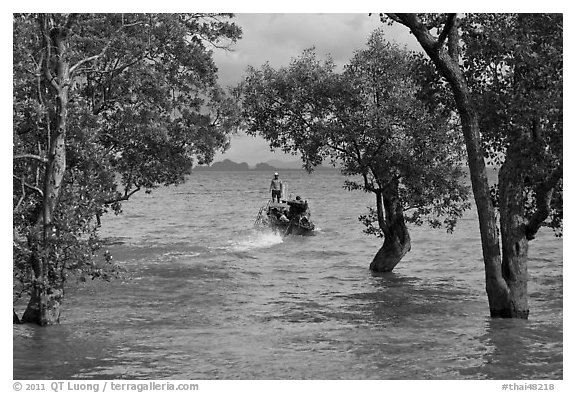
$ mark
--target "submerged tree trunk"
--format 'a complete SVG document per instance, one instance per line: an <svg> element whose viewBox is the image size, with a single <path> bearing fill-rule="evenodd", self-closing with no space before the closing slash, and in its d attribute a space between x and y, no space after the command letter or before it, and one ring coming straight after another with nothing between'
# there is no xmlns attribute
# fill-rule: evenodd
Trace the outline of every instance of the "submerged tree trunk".
<svg viewBox="0 0 576 393"><path fill-rule="evenodd" d="M437 40L429 33L428 29L418 18L417 14L387 14L393 19L409 27L440 73L448 82L452 90L460 117L463 134L465 139L473 193L477 208L484 262L486 283L486 290L488 297L491 317L508 317L517 316L511 311L510 290L503 276L496 215L490 192L484 159L484 152L482 146L478 118L465 77L460 67L458 53L457 18L455 14L448 19L444 31ZM444 49L444 42L448 38L449 50ZM525 276L518 276L518 280L523 280Z"/></svg>
<svg viewBox="0 0 576 393"><path fill-rule="evenodd" d="M66 160L65 141L67 125L68 105L68 96L70 85L70 69L67 57L68 37L75 15L70 13L64 26L51 26L48 15L41 14L39 18L39 26L44 37L45 53L43 68L45 82L50 86L56 97L56 104L55 125L54 129L48 132L48 154L44 177L42 209L37 221L36 230L30 234L29 240L34 246L34 251L31 257L31 263L34 273L31 297L26 310L22 318L22 322L35 323L41 326L45 326L59 323L62 301L64 293L63 288L64 280L60 273L58 257L54 249L58 234L54 225L54 214L58 201L61 187L66 168Z"/></svg>
<svg viewBox="0 0 576 393"><path fill-rule="evenodd" d="M503 317L522 318L527 319L529 313L527 284L528 280L528 240L526 236L526 226L524 206L525 201L523 180L524 176L522 169L515 161L515 157L517 153L512 145L507 153L506 160L499 173L499 193L500 221L502 240L502 271L503 277L509 289L508 307L499 310L500 314L495 316Z"/></svg>
<svg viewBox="0 0 576 393"><path fill-rule="evenodd" d="M503 277L509 289L509 306L501 317L528 318L529 313L528 296L528 255L529 241L534 238L540 227L549 215L552 194L562 175L562 165L557 166L552 172L535 187L534 194L536 201L536 210L528 219L525 209L525 204L527 200L525 180L531 173L526 167L526 163L531 161L527 156L532 154L527 146L538 148L538 141L526 130L520 130L519 135L515 138L508 148L505 161L499 173L499 191L500 223L502 238L502 271ZM534 127L537 127L538 120L534 120Z"/></svg>
<svg viewBox="0 0 576 393"><path fill-rule="evenodd" d="M379 225L384 233L384 241L383 245L377 253L370 265L371 270L377 272L390 272L411 249L411 243L409 233L405 223L404 217L403 208L398 198L383 196L381 192L377 192L377 208Z"/></svg>
<svg viewBox="0 0 576 393"><path fill-rule="evenodd" d="M39 283L34 285L29 303L25 312L22 318L22 323L34 323L43 326L48 326L60 323L61 307L64 293L63 286L63 281L59 281L59 283L52 283L43 285Z"/></svg>

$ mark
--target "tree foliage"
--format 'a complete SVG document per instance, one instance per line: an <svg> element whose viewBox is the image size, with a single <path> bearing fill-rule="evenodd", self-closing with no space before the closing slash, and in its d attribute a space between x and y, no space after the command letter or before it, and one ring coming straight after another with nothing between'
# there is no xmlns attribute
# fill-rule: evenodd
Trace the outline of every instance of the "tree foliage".
<svg viewBox="0 0 576 393"><path fill-rule="evenodd" d="M300 153L306 169L310 170L324 160L329 160L350 177L344 185L349 190L357 189L375 193L378 199L399 201L403 212L408 212L408 221L420 224L426 221L435 227L444 225L451 231L464 209L468 207L468 190L462 183L460 166L463 152L457 126L452 120L442 98L424 91L428 85L427 76L435 75L427 69L428 63L418 56L385 41L381 32L377 31L369 39L366 49L357 51L342 73L336 72L334 63L330 59L319 61L312 50L307 50L299 58L293 59L289 66L276 70L266 64L259 69L250 68L244 86L243 110L249 133L259 133L269 141L272 148L282 148L285 152ZM360 218L367 226L366 232L386 238L388 227L383 217L378 218L378 210L370 209L368 214Z"/></svg>
<svg viewBox="0 0 576 393"><path fill-rule="evenodd" d="M526 203L525 215L532 218L538 209L538 191L554 178L555 184L549 207L549 217L543 224L554 228L559 236L562 232L562 209L563 113L563 69L562 14L472 14L467 16L462 25L462 35L466 57L464 63L467 79L476 98L487 161L492 165L501 166L504 162L507 152L521 152L516 158L517 164L524 168L524 188ZM494 195L499 195L495 186ZM498 205L498 196L494 200Z"/></svg>
<svg viewBox="0 0 576 393"><path fill-rule="evenodd" d="M211 162L216 151L227 149L229 142L228 136L236 128L238 115L234 99L217 85L217 69L212 59L212 48L224 48L241 36L241 30L230 21L230 14L15 14L13 21L14 42L13 53L14 88L13 111L13 164L14 252L16 294L21 295L34 285L53 286L73 272L79 272L81 277L108 277L110 263L96 263L93 257L101 245L97 233L100 217L109 210L120 213L121 203L140 190L149 192L160 185L181 184L195 159L198 163ZM58 185L53 219L46 220L47 183ZM54 152L56 139L62 140L66 158L56 158ZM64 170L62 179L52 177L51 164L55 163ZM42 265L48 272L44 283L39 283L37 268ZM32 260L43 261L32 270Z"/></svg>

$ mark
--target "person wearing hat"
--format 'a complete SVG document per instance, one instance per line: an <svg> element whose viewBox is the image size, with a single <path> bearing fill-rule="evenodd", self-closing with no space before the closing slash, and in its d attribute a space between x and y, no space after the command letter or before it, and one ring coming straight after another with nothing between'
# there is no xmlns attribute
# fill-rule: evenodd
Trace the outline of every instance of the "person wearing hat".
<svg viewBox="0 0 576 393"><path fill-rule="evenodd" d="M278 203L279 203L282 196L282 191L283 187L282 182L279 178L279 177L278 173L274 173L274 177L271 182L270 186L270 190L272 193L272 201L274 201L275 197Z"/></svg>

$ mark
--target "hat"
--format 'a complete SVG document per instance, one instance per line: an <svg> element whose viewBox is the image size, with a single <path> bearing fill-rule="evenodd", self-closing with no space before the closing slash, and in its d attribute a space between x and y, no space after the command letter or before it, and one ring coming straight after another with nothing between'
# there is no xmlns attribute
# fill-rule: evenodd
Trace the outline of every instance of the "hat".
<svg viewBox="0 0 576 393"><path fill-rule="evenodd" d="M277 171L276 173L274 173L275 176L279 176L278 175Z"/></svg>

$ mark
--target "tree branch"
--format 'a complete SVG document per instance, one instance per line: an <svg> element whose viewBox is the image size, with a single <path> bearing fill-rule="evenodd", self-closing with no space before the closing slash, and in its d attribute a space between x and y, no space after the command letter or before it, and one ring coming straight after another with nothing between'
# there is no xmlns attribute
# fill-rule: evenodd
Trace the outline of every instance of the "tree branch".
<svg viewBox="0 0 576 393"><path fill-rule="evenodd" d="M47 80L59 94L61 87L56 81L50 70L50 60L52 56L52 41L50 36L48 32L48 23L46 14L41 14L39 21L40 26L41 34L44 40L45 50L46 56L44 60L44 65L43 67L44 75Z"/></svg>
<svg viewBox="0 0 576 393"><path fill-rule="evenodd" d="M457 17L457 14L453 14L454 17L448 38L448 51L449 55L455 62L459 62L460 53L459 38L459 21Z"/></svg>
<svg viewBox="0 0 576 393"><path fill-rule="evenodd" d="M391 13L386 13L386 17L387 16L392 20L398 23L404 24L403 20L397 15L399 14ZM381 13L379 16L380 16L380 21L384 23L385 19L384 16L385 15Z"/></svg>
<svg viewBox="0 0 576 393"><path fill-rule="evenodd" d="M93 60L95 60L103 56L105 53L110 47L114 38L114 36L112 36L99 54L83 59L78 62L70 68L70 75L73 75L74 71L78 68L84 64Z"/></svg>
<svg viewBox="0 0 576 393"><path fill-rule="evenodd" d="M416 14L403 14L387 14L391 19L408 27L426 52L432 59L436 58L441 46L438 45L438 41L430 34L428 27L423 24Z"/></svg>
<svg viewBox="0 0 576 393"><path fill-rule="evenodd" d="M97 59L103 56L107 51L110 47L115 37L120 31L126 27L130 27L142 24L144 23L141 21L129 24L125 24L123 21L121 26L116 30L102 50L99 54L91 56L81 60L69 69L71 76L77 68L86 63Z"/></svg>
<svg viewBox="0 0 576 393"><path fill-rule="evenodd" d="M45 195L44 194L43 191L39 188L25 183L24 179L19 177L15 175L13 175L13 178L21 182L22 186L28 188L36 192L41 196Z"/></svg>
<svg viewBox="0 0 576 393"><path fill-rule="evenodd" d="M441 33L438 38L436 46L437 45L438 47L442 46L448 37L452 29L455 26L456 14L454 13L450 14L449 13L447 20Z"/></svg>
<svg viewBox="0 0 576 393"><path fill-rule="evenodd" d="M326 146L336 151L338 151L344 154L348 154L347 150L343 148L342 148L330 143L326 143Z"/></svg>
<svg viewBox="0 0 576 393"><path fill-rule="evenodd" d="M126 191L124 195L117 198L104 201L103 204L107 205L110 204L118 202L130 200L128 199L137 192L141 190L141 187L139 186L138 185L135 189L128 193L126 189Z"/></svg>
<svg viewBox="0 0 576 393"><path fill-rule="evenodd" d="M13 212L16 212L24 200L26 196L25 182L21 181L21 187L22 195L19 200L16 206L16 207L13 208Z"/></svg>
<svg viewBox="0 0 576 393"><path fill-rule="evenodd" d="M39 161L45 164L46 164L49 162L47 158L38 155L30 154L21 154L13 157L14 160L25 159L31 159Z"/></svg>
<svg viewBox="0 0 576 393"><path fill-rule="evenodd" d="M75 65L70 68L70 73L73 74L76 69L85 63L90 61L95 60L102 56L102 55L104 51L99 54L81 60L75 64Z"/></svg>
<svg viewBox="0 0 576 393"><path fill-rule="evenodd" d="M530 218L526 226L525 233L527 240L533 240L535 236L542 224L548 217L550 213L550 205L554 189L562 177L563 171L563 166L559 165L552 173L549 177L536 188L536 211Z"/></svg>

